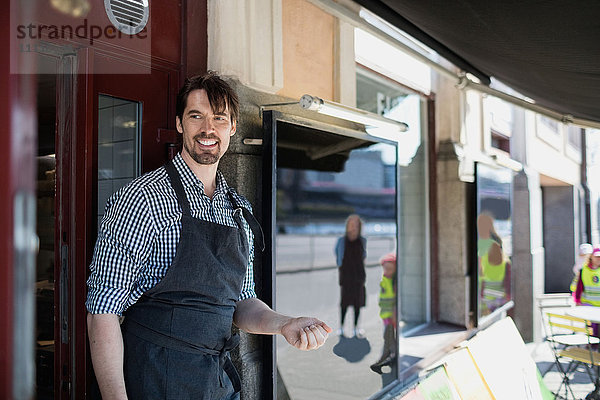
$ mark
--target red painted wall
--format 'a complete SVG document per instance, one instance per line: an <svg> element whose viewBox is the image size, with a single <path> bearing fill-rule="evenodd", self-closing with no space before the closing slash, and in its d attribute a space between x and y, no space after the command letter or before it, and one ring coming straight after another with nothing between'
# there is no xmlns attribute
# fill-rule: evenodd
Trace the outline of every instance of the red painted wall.
<svg viewBox="0 0 600 400"><path fill-rule="evenodd" d="M0 191L0 398L10 398L12 391L10 375L12 370L12 278L12 230L8 228L13 225L11 209L12 209L12 182L10 172L11 159L9 150L11 146L11 98L10 59L3 57L0 61L0 181L4 190ZM3 5L0 20L0 31L1 49L5 55L10 49L9 34L9 17L8 6Z"/></svg>
<svg viewBox="0 0 600 400"><path fill-rule="evenodd" d="M38 38L40 34L53 41L58 41L57 37L80 46L89 46L117 53L123 50L128 50L151 55L155 58L169 62L179 63L181 59L180 37L181 33L181 1L176 0L150 1L150 17L145 29L134 37L116 32L107 16L102 1L90 1L91 8L85 16L75 17L64 14L58 11L52 6L50 1L37 1L35 16L23 18L13 27L21 36L25 36L22 41ZM73 34L68 30L60 30L63 26L73 30ZM78 37L78 33L84 38Z"/></svg>

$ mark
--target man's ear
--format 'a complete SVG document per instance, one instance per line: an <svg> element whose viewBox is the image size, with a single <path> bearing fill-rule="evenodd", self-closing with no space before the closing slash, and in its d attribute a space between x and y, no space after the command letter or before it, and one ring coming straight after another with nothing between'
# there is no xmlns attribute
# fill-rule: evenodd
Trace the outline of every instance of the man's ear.
<svg viewBox="0 0 600 400"><path fill-rule="evenodd" d="M237 121L234 121L232 124L230 135L231 136L232 136L236 133L237 125Z"/></svg>
<svg viewBox="0 0 600 400"><path fill-rule="evenodd" d="M178 116L176 116L176 128L179 134L183 133L183 129L180 117Z"/></svg>

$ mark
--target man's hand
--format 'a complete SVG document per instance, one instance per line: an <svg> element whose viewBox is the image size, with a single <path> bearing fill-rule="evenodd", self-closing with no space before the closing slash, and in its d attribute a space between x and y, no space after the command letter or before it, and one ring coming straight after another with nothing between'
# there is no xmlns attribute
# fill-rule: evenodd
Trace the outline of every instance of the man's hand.
<svg viewBox="0 0 600 400"><path fill-rule="evenodd" d="M236 310L234 314L234 322L237 327L249 333L260 334L281 334L293 346L301 350L310 350L319 348L323 345L332 329L327 324L316 318L302 317L295 318L280 314L270 309L267 305L257 298L251 298L239 301L236 305Z"/></svg>
<svg viewBox="0 0 600 400"><path fill-rule="evenodd" d="M290 344L300 350L312 350L321 347L325 342L329 333L333 331L327 324L315 318L303 317L293 318L283 325L281 329L281 333Z"/></svg>

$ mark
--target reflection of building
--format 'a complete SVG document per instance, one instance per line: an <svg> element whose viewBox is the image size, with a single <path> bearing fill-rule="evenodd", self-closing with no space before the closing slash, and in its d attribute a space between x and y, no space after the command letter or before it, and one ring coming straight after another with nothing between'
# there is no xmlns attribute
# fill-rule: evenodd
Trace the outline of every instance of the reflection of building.
<svg viewBox="0 0 600 400"><path fill-rule="evenodd" d="M300 221L309 219L334 220L342 219L352 213L356 213L366 220L395 220L395 180L389 179L395 175L395 165L387 165L382 162L381 153L377 151L355 151L344 165L344 170L340 173L305 170L288 170L282 169L278 177L279 199L280 203L279 210L285 215L294 213L292 218Z"/></svg>

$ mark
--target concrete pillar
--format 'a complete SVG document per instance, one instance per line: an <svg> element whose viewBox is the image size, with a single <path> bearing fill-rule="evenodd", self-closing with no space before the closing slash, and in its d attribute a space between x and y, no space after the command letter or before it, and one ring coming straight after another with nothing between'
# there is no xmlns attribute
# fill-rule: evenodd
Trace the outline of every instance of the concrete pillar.
<svg viewBox="0 0 600 400"><path fill-rule="evenodd" d="M439 237L439 320L464 326L469 326L469 278L467 274L468 257L467 244L471 239L468 235L468 223L466 214L467 194L465 184L459 177L460 158L457 152L456 144L450 141L445 141L439 143L438 158L438 197L439 211L438 215Z"/></svg>
<svg viewBox="0 0 600 400"><path fill-rule="evenodd" d="M533 300L545 293L544 289L545 271L545 252L543 238L543 222L542 191L540 185L540 175L535 171L526 169L528 180L529 194L530 234L530 245L532 282ZM533 323L533 341L539 341L543 338L541 315L534 302Z"/></svg>
<svg viewBox="0 0 600 400"><path fill-rule="evenodd" d="M249 200L253 206L253 213L262 224L262 146L248 145L243 144L243 138L263 138L262 125L257 104L265 104L280 101L267 94L253 90L241 84L236 80L229 81L237 92L240 99L240 113L237 132L231 139L229 150L221 161L219 167L228 183ZM232 359L241 377L243 384L241 400L257 400L271 397L271 393L265 393L265 387L270 387L269 383L264 381L264 372L270 361L264 357L265 351L270 344L271 337L258 335L251 335L240 331L241 340L239 347L232 352ZM262 256L261 252L255 252L254 269L257 296L261 299L263 292L263 282L271 277L266 278L262 276Z"/></svg>
<svg viewBox="0 0 600 400"><path fill-rule="evenodd" d="M539 174L531 169L526 168L515 176L513 186L513 244L512 267L512 290L515 306L512 313L516 325L523 338L526 342L535 340L542 337L539 331L541 316L537 307L536 298L544 293L544 251L542 243L541 192L539 185Z"/></svg>
<svg viewBox="0 0 600 400"><path fill-rule="evenodd" d="M235 76L246 85L266 92L275 93L283 87L283 60L282 37L281 0L208 0L208 58L207 63L208 69L219 71L221 74Z"/></svg>

